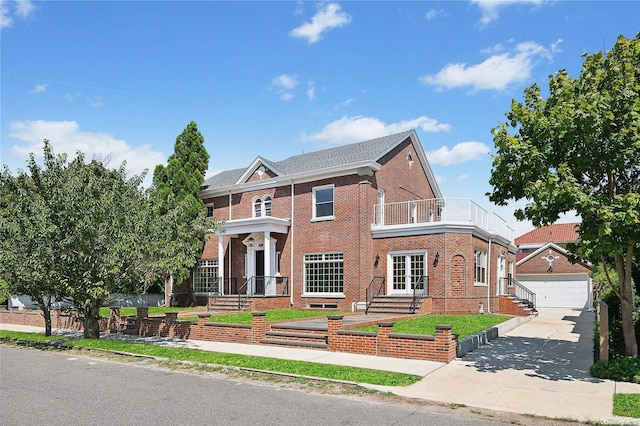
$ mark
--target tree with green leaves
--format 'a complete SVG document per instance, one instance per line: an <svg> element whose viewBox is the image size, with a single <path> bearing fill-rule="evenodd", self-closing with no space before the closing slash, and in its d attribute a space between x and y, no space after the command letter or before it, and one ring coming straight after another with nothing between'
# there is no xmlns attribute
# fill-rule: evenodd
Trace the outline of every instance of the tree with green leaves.
<svg viewBox="0 0 640 426"><path fill-rule="evenodd" d="M196 264L202 252L205 233L219 226L214 220L206 218L203 202L198 196L204 181L204 175L208 167L209 154L204 146L204 138L198 129L196 123L192 121L175 140L174 153L169 157L167 165L157 165L154 171L153 182L154 197L157 201L161 211L168 212L180 203L185 209L178 221L179 226L170 237L172 244L164 248L169 251L177 249L183 256L173 256L173 265L167 265L169 273L167 277L168 282L180 282L189 277L192 269ZM195 304L195 295L191 286L191 303Z"/></svg>
<svg viewBox="0 0 640 426"><path fill-rule="evenodd" d="M553 223L564 213L574 211L582 218L578 243L568 248L579 258L612 266L617 274L613 288L621 303L626 356L638 356L638 347L634 333L632 261L640 242L640 33L634 39L618 38L612 50L583 56L584 60L579 78L572 78L564 69L549 77L549 94L545 99L536 83L524 91L524 103L513 101L505 123L501 123L492 131L496 148L490 180L492 187L490 199L500 205L506 205L509 200L527 200L526 207L516 210L515 215L520 220L527 219L537 226Z"/></svg>
<svg viewBox="0 0 640 426"><path fill-rule="evenodd" d="M64 157L45 156L45 171L37 164L32 153L28 164L29 174L21 170L15 178L5 165L0 180L0 275L6 283L9 294L28 295L40 309L45 320L45 335L51 335L52 328L51 313L55 301L60 301L64 298L59 271L55 266L57 261L58 239L60 234L55 213L51 207L61 196L60 192L64 181Z"/></svg>

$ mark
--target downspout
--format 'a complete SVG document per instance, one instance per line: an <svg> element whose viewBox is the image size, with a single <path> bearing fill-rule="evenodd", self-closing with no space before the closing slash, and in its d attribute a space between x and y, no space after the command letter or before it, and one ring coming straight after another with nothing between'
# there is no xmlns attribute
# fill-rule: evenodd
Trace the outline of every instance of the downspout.
<svg viewBox="0 0 640 426"><path fill-rule="evenodd" d="M491 263L492 265L491 257L492 243L492 239L490 236L489 241L488 253L487 266L487 313L491 315L490 300L491 277Z"/></svg>
<svg viewBox="0 0 640 426"><path fill-rule="evenodd" d="M293 306L294 302L293 294L294 290L293 287L294 283L293 279L294 269L294 207L295 205L294 200L295 196L294 189L294 184L292 179L291 184L291 203L290 236L290 298L290 306Z"/></svg>
<svg viewBox="0 0 640 426"><path fill-rule="evenodd" d="M230 236L228 239L228 271L227 273L229 277L229 293L231 293L232 271L232 239ZM228 216L228 220L232 220L232 195L230 190L228 190L228 203L229 207ZM223 279L224 282L224 276Z"/></svg>

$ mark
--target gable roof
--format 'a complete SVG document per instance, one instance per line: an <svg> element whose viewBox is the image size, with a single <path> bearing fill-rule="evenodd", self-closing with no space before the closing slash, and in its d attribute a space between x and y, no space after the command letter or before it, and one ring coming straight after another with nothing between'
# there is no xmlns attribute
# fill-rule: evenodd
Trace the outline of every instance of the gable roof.
<svg viewBox="0 0 640 426"><path fill-rule="evenodd" d="M515 240L516 245L521 245L525 244L529 245L538 244L543 244L551 242L556 243L565 243L578 241L579 237L577 229L580 224L578 221L573 223L552 224L550 225L541 227L517 237Z"/></svg>
<svg viewBox="0 0 640 426"><path fill-rule="evenodd" d="M521 253L520 257L516 256L516 266L518 266L537 256L548 249L553 249L559 252L565 256L569 255L568 254L567 250L551 242L550 242L543 245L536 250L530 253Z"/></svg>
<svg viewBox="0 0 640 426"><path fill-rule="evenodd" d="M375 165L378 160L408 138L412 138L418 155L424 168L429 181L432 186L437 197L441 196L437 183L428 163L421 144L414 129L390 135L355 143L292 156L280 161L272 161L260 156L255 159L249 167L224 171L206 179L202 189L208 192L243 184L259 166L263 165L272 171L280 178L320 174L326 171Z"/></svg>

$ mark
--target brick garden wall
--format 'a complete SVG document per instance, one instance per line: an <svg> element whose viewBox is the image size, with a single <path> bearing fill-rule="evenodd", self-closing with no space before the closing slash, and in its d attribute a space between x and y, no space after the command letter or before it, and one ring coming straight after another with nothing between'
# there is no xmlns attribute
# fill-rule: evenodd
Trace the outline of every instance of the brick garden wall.
<svg viewBox="0 0 640 426"><path fill-rule="evenodd" d="M40 310L26 308L22 310L13 309L0 309L0 323L38 327L45 328L45 321ZM60 329L78 331L83 331L83 326L82 322L75 319L72 315L64 313L59 310L51 310L52 329ZM109 319L105 317L100 320L99 324L101 333L108 329L108 323Z"/></svg>

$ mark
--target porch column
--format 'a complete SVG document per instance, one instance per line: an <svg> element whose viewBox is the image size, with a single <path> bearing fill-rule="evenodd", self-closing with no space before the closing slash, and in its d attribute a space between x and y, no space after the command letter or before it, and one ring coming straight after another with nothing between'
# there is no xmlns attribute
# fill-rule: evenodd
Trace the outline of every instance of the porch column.
<svg viewBox="0 0 640 426"><path fill-rule="evenodd" d="M218 237L218 270L219 286L219 290L220 294L224 294L224 238L221 234Z"/></svg>
<svg viewBox="0 0 640 426"><path fill-rule="evenodd" d="M272 269L272 257L271 242L270 231L264 231L264 266L265 284L269 284L268 287L265 287L265 295L271 295L275 294L275 283L271 283L271 277L274 275Z"/></svg>

